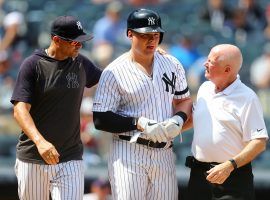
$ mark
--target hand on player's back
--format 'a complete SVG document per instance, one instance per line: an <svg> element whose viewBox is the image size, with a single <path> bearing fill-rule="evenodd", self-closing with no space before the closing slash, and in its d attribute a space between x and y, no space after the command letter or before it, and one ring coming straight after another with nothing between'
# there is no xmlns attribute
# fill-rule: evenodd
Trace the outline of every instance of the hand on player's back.
<svg viewBox="0 0 270 200"><path fill-rule="evenodd" d="M156 50L159 54L164 55L168 54L167 53L165 50L159 47L158 46Z"/></svg>

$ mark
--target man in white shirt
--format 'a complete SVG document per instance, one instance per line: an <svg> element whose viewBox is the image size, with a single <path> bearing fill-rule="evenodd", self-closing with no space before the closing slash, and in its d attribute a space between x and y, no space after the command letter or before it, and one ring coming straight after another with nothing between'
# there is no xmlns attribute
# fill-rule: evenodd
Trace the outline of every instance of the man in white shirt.
<svg viewBox="0 0 270 200"><path fill-rule="evenodd" d="M205 76L209 81L202 84L198 91L197 98L193 113L193 121L194 133L192 145L192 156L187 157L186 164L191 170L188 186L188 200L215 200L219 199L234 200L251 200L255 198L251 162L257 156L266 149L266 143L268 136L263 116L263 112L258 98L254 92L244 84L240 80L238 73L241 67L243 60L241 52L238 47L228 44L221 44L212 48L205 63Z"/></svg>

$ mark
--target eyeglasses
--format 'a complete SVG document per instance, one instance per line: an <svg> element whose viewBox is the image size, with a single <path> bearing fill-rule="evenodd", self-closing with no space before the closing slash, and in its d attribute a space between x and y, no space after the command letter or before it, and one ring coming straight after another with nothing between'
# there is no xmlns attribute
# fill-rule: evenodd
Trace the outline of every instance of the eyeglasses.
<svg viewBox="0 0 270 200"><path fill-rule="evenodd" d="M62 40L66 41L67 42L73 46L83 45L82 44L81 42L71 40L57 35L53 35L53 36L57 36L58 37Z"/></svg>

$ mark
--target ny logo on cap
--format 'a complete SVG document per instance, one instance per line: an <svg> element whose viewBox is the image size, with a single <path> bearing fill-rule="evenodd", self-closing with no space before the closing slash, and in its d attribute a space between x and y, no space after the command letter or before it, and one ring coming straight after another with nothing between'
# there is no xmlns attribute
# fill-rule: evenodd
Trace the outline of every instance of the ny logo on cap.
<svg viewBox="0 0 270 200"><path fill-rule="evenodd" d="M78 20L76 24L79 30L82 30L83 28L80 21L79 22Z"/></svg>
<svg viewBox="0 0 270 200"><path fill-rule="evenodd" d="M155 18L153 17L149 17L148 20L148 25L155 25Z"/></svg>

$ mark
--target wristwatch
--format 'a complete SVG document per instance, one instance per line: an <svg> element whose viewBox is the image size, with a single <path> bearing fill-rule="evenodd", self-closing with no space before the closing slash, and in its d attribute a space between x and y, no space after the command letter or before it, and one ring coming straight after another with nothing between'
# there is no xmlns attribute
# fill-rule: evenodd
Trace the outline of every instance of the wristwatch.
<svg viewBox="0 0 270 200"><path fill-rule="evenodd" d="M230 161L235 171L236 168L237 170L237 164L234 159L230 159L229 161Z"/></svg>

